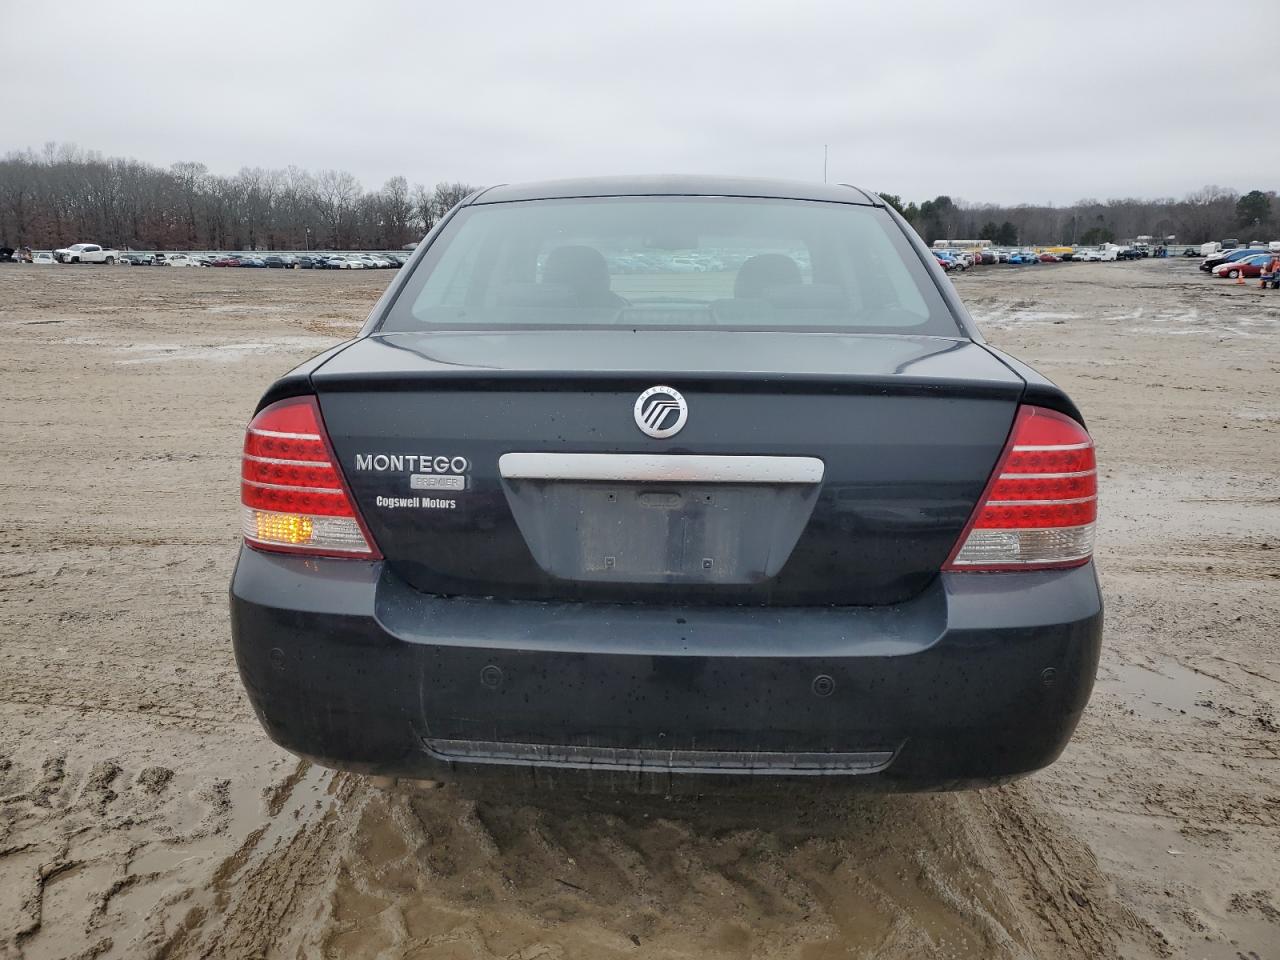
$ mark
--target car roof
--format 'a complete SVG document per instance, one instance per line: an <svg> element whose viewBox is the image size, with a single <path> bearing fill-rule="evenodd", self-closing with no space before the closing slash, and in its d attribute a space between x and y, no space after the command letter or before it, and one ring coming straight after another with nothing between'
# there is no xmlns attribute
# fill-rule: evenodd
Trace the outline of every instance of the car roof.
<svg viewBox="0 0 1280 960"><path fill-rule="evenodd" d="M770 179L684 175L654 175L570 179L499 185L480 191L468 200L473 204L490 204L545 199L633 196L723 196L809 200L884 206L875 195L849 185Z"/></svg>

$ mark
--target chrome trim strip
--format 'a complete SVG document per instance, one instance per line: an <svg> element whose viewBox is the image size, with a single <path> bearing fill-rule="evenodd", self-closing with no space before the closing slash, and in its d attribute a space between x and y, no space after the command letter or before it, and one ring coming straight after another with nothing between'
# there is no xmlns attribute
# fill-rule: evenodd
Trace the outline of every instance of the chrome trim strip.
<svg viewBox="0 0 1280 960"><path fill-rule="evenodd" d="M998 479L1064 479L1088 476L1096 474L1096 468L1084 471L1055 473L1001 473Z"/></svg>
<svg viewBox="0 0 1280 960"><path fill-rule="evenodd" d="M287 439L310 440L319 440L322 438L317 434L284 432L250 427L247 431L255 435Z"/></svg>
<svg viewBox="0 0 1280 960"><path fill-rule="evenodd" d="M242 477L241 482L247 485L263 489L268 489L331 495L343 495L344 491L340 488L325 488L289 485L250 480Z"/></svg>
<svg viewBox="0 0 1280 960"><path fill-rule="evenodd" d="M1094 445L1091 441L1072 444L1046 445L1015 445L1012 449L1016 451L1036 452L1063 451L1077 450L1090 448Z"/></svg>
<svg viewBox="0 0 1280 960"><path fill-rule="evenodd" d="M243 459L252 461L276 465L318 467L330 468L333 465L328 461L311 461L273 458L244 454Z"/></svg>
<svg viewBox="0 0 1280 960"><path fill-rule="evenodd" d="M1089 502L1097 500L1097 495L1087 496L1087 497L1063 499L1017 500L993 500L985 502L984 506L1021 506L1044 505L1069 505Z"/></svg>
<svg viewBox="0 0 1280 960"><path fill-rule="evenodd" d="M951 568L960 568L970 566L995 567L1006 567L1012 569L1030 566L1040 566L1047 567L1056 565L1071 564L1090 558L1093 554L1092 548L1088 552L1069 555L1057 556L1050 559L1033 559L1017 560L976 558L978 559L962 559L959 555L951 561Z"/></svg>
<svg viewBox="0 0 1280 960"><path fill-rule="evenodd" d="M428 736L421 741L433 757L441 761L652 773L771 775L796 775L803 776L873 774L886 769L895 757L895 751L825 752L737 751L627 748L432 738Z"/></svg>
<svg viewBox="0 0 1280 960"><path fill-rule="evenodd" d="M506 479L716 483L781 483L814 484L822 481L825 470L823 460L812 457L770 456L717 456L709 455L544 453L505 453L499 459L500 474Z"/></svg>

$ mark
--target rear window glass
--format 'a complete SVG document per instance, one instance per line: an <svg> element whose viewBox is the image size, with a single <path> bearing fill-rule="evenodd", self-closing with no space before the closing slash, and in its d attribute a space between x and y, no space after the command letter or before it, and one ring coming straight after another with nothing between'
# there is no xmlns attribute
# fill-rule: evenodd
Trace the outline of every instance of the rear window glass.
<svg viewBox="0 0 1280 960"><path fill-rule="evenodd" d="M961 332L907 238L882 209L846 204L765 199L656 197L532 201L467 207L451 220L417 266L380 329L384 332L449 329L629 327L642 328L800 330L958 336Z"/></svg>

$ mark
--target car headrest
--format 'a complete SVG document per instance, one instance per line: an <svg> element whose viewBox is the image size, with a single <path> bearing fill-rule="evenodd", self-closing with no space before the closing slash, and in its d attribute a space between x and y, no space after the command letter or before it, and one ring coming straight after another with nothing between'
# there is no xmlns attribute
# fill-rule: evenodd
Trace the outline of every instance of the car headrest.
<svg viewBox="0 0 1280 960"><path fill-rule="evenodd" d="M563 246L554 249L549 253L543 266L542 281L546 284L560 284L585 293L597 293L610 290L610 279L607 262L600 252L588 246Z"/></svg>
<svg viewBox="0 0 1280 960"><path fill-rule="evenodd" d="M799 285L802 281L800 268L790 257L780 254L761 254L748 258L739 269L735 279L734 296L739 299L760 299L765 288L788 284Z"/></svg>

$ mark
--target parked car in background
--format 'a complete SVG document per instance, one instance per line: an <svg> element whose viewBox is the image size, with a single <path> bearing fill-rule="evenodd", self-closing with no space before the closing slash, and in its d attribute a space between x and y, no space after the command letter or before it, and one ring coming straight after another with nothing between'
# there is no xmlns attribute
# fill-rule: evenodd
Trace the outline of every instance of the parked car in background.
<svg viewBox="0 0 1280 960"><path fill-rule="evenodd" d="M1041 263L1057 263L1062 262L1062 258L1056 254L1047 252L1039 254L1038 259Z"/></svg>
<svg viewBox="0 0 1280 960"><path fill-rule="evenodd" d="M1073 254L1073 260L1083 262L1099 262L1103 259L1099 250L1076 250Z"/></svg>
<svg viewBox="0 0 1280 960"><path fill-rule="evenodd" d="M1260 253L1255 250L1252 255L1218 265L1212 270L1213 275L1221 278L1234 279L1239 277L1256 278L1260 277L1264 267L1269 263L1273 255L1265 251Z"/></svg>
<svg viewBox="0 0 1280 960"><path fill-rule="evenodd" d="M150 266L154 261L154 255L148 252L132 251L128 251L120 255L119 262L124 265L135 266Z"/></svg>
<svg viewBox="0 0 1280 960"><path fill-rule="evenodd" d="M286 268L290 266L283 256L277 255L268 255L262 258L266 268Z"/></svg>
<svg viewBox="0 0 1280 960"><path fill-rule="evenodd" d="M167 256L167 262L169 266L178 267L200 267L204 265L199 259L191 255L179 253Z"/></svg>
<svg viewBox="0 0 1280 960"><path fill-rule="evenodd" d="M1211 272L1221 264L1232 262L1255 254L1257 252L1244 249L1234 249L1228 250L1224 249L1218 253L1204 259L1199 266L1200 271Z"/></svg>
<svg viewBox="0 0 1280 960"><path fill-rule="evenodd" d="M154 253L153 265L158 266L168 266L168 260L167 256L163 251Z"/></svg>
<svg viewBox="0 0 1280 960"><path fill-rule="evenodd" d="M38 252L33 254L31 262L34 265L52 265L56 262L53 257L52 253L48 252Z"/></svg>
<svg viewBox="0 0 1280 960"><path fill-rule="evenodd" d="M1186 257L1195 257L1200 255L1200 251L1196 247L1187 246L1182 252L1181 256Z"/></svg>
<svg viewBox="0 0 1280 960"><path fill-rule="evenodd" d="M265 268L267 265L263 258L253 255L242 255L237 258L238 261L236 265L240 267Z"/></svg>
<svg viewBox="0 0 1280 960"><path fill-rule="evenodd" d="M64 263L83 263L114 264L120 259L119 251L90 243L77 243L67 248L63 248L53 251L54 260Z"/></svg>
<svg viewBox="0 0 1280 960"><path fill-rule="evenodd" d="M210 262L210 266L215 267L232 267L238 265L238 258L232 255L227 254L223 254L214 257Z"/></svg>

